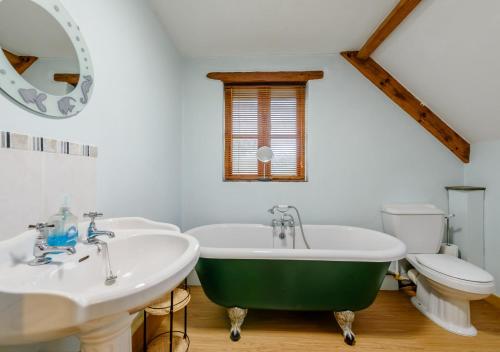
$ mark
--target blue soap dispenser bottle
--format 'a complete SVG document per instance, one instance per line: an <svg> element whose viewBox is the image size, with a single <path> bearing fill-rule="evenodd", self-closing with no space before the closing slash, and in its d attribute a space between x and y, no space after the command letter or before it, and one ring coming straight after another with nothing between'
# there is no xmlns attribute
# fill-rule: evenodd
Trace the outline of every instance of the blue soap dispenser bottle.
<svg viewBox="0 0 500 352"><path fill-rule="evenodd" d="M75 215L71 213L69 205L69 196L65 195L64 198L63 203L58 212L49 219L49 223L54 224L54 228L49 235L47 241L49 246L75 246L78 238L78 219Z"/></svg>

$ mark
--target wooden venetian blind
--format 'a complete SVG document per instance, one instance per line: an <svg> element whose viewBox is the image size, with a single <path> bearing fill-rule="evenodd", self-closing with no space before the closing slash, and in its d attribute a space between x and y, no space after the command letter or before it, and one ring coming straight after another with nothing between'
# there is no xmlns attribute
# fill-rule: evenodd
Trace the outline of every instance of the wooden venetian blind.
<svg viewBox="0 0 500 352"><path fill-rule="evenodd" d="M270 83L260 84L224 84L225 106L225 180L258 180L265 176L276 181L305 181L305 86L305 82L297 84ZM274 156L273 160L266 164L257 160L257 149L263 146L268 146L273 150Z"/></svg>

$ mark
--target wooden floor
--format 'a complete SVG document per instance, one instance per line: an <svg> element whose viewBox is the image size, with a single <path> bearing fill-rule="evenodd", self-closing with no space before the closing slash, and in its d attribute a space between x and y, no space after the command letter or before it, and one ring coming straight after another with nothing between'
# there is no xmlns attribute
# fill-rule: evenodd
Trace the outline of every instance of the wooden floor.
<svg viewBox="0 0 500 352"><path fill-rule="evenodd" d="M231 342L229 338L229 325L225 309L210 302L199 287L192 287L192 300L189 306L188 333L191 341L190 352L256 351L260 352L281 351L313 351L317 352L328 351L410 351L414 352L421 351L500 352L500 310L485 301L472 302L472 320L479 332L476 337L463 337L449 333L437 326L417 311L409 301L411 291L381 291L375 302L370 308L357 313L353 328L356 335L356 346L348 347L343 341L340 330L331 314L326 312L303 312L249 311L242 330L242 339L238 342ZM176 318L177 328L181 328L183 314L179 311ZM165 329L168 318L159 329ZM152 352L158 352L153 349L148 350Z"/></svg>

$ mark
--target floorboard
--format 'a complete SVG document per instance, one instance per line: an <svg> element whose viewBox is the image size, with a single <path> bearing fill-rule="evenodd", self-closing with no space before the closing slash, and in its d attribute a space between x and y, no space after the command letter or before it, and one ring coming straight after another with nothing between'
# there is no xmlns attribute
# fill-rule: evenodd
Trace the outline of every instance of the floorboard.
<svg viewBox="0 0 500 352"><path fill-rule="evenodd" d="M192 300L189 306L188 333L191 341L190 352L212 352L239 351L243 352L306 351L328 352L335 351L382 351L387 352L396 351L483 352L500 352L500 310L485 301L472 302L472 320L479 332L477 337L462 337L448 332L437 326L417 311L410 302L411 291L381 291L375 302L370 308L357 313L353 329L356 335L356 346L348 347L343 341L340 330L330 312L307 312L249 311L242 330L242 339L238 342L231 342L229 338L229 326L225 309L209 301L200 287L192 287ZM183 314L176 314L176 328L180 328ZM160 327L160 332L166 330L168 319ZM151 348L149 352L159 352Z"/></svg>

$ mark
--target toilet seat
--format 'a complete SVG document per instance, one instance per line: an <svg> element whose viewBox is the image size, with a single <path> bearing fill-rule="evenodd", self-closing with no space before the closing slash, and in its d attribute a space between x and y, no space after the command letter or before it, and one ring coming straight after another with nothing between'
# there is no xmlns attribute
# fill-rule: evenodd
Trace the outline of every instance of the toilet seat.
<svg viewBox="0 0 500 352"><path fill-rule="evenodd" d="M494 280L492 275L477 266L456 257L444 254L420 254L416 256L417 261L422 265L430 269L438 272L444 275L454 278L467 281L486 283L492 282Z"/></svg>
<svg viewBox="0 0 500 352"><path fill-rule="evenodd" d="M493 277L489 273L478 267L472 264L455 257L443 254L408 254L407 259L417 270L420 274L437 283L459 291L476 294L489 294L493 293L495 286Z"/></svg>

